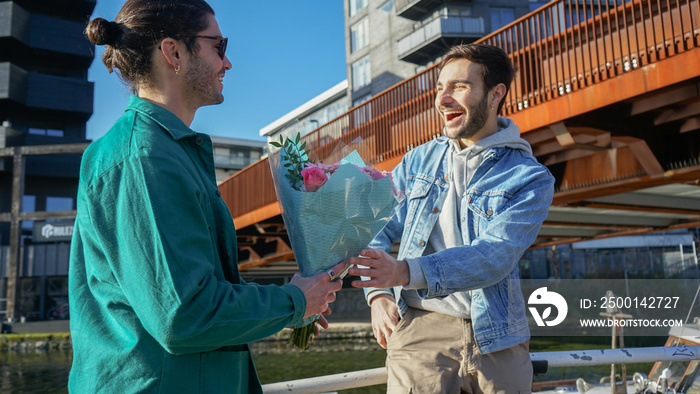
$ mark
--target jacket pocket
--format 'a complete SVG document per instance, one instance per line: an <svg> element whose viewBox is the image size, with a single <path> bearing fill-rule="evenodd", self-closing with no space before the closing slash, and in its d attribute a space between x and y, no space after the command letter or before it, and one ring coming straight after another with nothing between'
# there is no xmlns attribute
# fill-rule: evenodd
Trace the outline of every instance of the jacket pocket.
<svg viewBox="0 0 700 394"><path fill-rule="evenodd" d="M504 212L509 207L511 198L510 193L503 191L488 191L484 192L477 190L472 190L467 193L467 206L471 214L470 239L474 239L479 236L480 231L500 214Z"/></svg>
<svg viewBox="0 0 700 394"><path fill-rule="evenodd" d="M410 193L407 197L407 210L406 223L408 228L411 228L412 224L416 220L419 213L426 205L426 199L429 197L430 191L433 186L434 182L431 178L425 177L415 177L410 187Z"/></svg>

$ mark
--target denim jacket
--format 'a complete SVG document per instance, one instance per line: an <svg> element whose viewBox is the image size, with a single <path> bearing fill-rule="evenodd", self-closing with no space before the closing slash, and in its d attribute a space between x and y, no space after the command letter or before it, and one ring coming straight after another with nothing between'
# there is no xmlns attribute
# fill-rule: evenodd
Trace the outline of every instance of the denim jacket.
<svg viewBox="0 0 700 394"><path fill-rule="evenodd" d="M532 155L525 151L503 147L490 148L468 184L464 195L460 197L460 210L463 245L424 256L423 252L446 198L450 180L448 171L449 145L447 137L443 136L409 151L393 172L394 181L398 190L403 190L407 197L396 209L395 216L369 246L389 252L393 243L401 241L397 259L418 258L427 280L428 288L417 290L421 298L442 297L455 292L471 291L471 316L475 339L482 353L489 353L508 348L530 339L523 296L520 289L519 260L526 249L533 243L546 216L552 200L554 179L546 167L538 163ZM401 296L401 286L393 289L403 316L407 307ZM376 293L388 291L370 288L367 292L368 299Z"/></svg>

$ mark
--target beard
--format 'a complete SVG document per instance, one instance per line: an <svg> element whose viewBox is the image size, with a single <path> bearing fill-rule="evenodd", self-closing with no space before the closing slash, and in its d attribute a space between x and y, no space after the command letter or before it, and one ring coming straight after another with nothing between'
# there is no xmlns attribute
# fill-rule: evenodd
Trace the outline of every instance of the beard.
<svg viewBox="0 0 700 394"><path fill-rule="evenodd" d="M186 85L192 98L194 98L199 102L199 106L213 105L222 103L224 99L222 94L219 90L218 84L216 87L214 82L219 80L212 76L211 67L207 66L200 56L193 55L187 71L183 75Z"/></svg>
<svg viewBox="0 0 700 394"><path fill-rule="evenodd" d="M486 124L489 116L487 95L485 93L481 100L475 104L466 108L465 109L465 115L468 114L468 122L461 127L454 138L457 139L467 139L472 137L478 133Z"/></svg>

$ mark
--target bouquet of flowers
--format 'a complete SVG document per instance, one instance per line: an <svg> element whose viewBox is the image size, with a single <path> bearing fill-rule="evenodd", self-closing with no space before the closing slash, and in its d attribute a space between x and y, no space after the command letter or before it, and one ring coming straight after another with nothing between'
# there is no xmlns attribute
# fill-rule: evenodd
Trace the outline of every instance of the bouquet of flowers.
<svg viewBox="0 0 700 394"><path fill-rule="evenodd" d="M395 195L392 180L388 173L367 167L355 150L338 162L330 165L310 160L306 146L297 134L295 139L284 139L270 144L281 149L271 155L269 160L282 215L293 251L302 276L311 276L327 270L342 261L359 254L388 222L398 201ZM289 342L302 349L307 349L315 332L318 316L306 319L301 327L296 327ZM349 266L341 273L337 274L337 278L343 278Z"/></svg>

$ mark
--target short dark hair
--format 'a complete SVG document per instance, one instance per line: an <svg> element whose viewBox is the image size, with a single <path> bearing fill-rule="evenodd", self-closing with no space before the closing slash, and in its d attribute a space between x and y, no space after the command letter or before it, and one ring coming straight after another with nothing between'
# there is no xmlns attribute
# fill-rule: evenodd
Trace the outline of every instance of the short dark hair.
<svg viewBox="0 0 700 394"><path fill-rule="evenodd" d="M452 47L444 56L438 67L439 71L449 62L456 59L465 59L471 62L482 65L482 79L487 91L501 83L505 85L507 94L514 77L515 72L511 61L507 54L501 49L494 46L483 44L465 44ZM505 102L505 94L504 97L499 103L498 110L499 114Z"/></svg>
<svg viewBox="0 0 700 394"><path fill-rule="evenodd" d="M180 34L197 34L207 28L207 15L214 15L214 11L205 0L128 0L123 6L112 23L100 17L91 20L87 26L85 32L89 40L94 44L107 46L102 59L110 73L117 68L119 77L130 86L132 92L136 92L139 86L146 86L152 83L151 74L152 68L151 59L152 51L162 39ZM183 41L188 51L192 52L198 48L195 38L191 37L177 38Z"/></svg>

